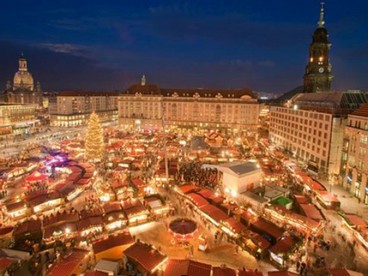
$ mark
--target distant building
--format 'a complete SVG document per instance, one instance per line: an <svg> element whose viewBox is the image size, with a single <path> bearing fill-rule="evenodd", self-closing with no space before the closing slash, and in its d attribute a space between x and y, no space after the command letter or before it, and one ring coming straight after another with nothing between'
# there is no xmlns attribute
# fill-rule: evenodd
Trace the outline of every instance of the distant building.
<svg viewBox="0 0 368 276"><path fill-rule="evenodd" d="M310 173L325 177L336 178L340 175L341 156L344 134L344 128L347 122L347 116L361 105L368 102L368 94L361 92L346 92L307 93L295 95L285 106L271 106L270 111L270 122L269 137L273 145L285 150L291 155L298 160L300 164L306 166Z"/></svg>
<svg viewBox="0 0 368 276"><path fill-rule="evenodd" d="M247 89L162 89L155 85L146 84L145 78L140 82L142 83L131 86L119 96L119 124L147 128L161 128L163 118L167 125L173 127L224 128L231 129L235 131L256 131L258 126L259 106L256 96L251 90Z"/></svg>
<svg viewBox="0 0 368 276"><path fill-rule="evenodd" d="M98 114L101 122L108 121L113 121L117 119L118 115L117 102L118 104L118 96L116 93L100 92L88 92L67 91L54 94L49 96L49 104L50 126L68 127L85 125L86 124L91 113L94 111Z"/></svg>
<svg viewBox="0 0 368 276"><path fill-rule="evenodd" d="M333 77L331 73L332 67L330 63L329 53L331 45L328 39L328 33L324 25L325 24L324 17L324 10L323 3L321 3L320 18L318 22L318 27L314 32L312 38L312 42L309 48L309 60L305 70L304 79L304 85L303 92L307 93L323 91L329 92L331 88L331 82Z"/></svg>
<svg viewBox="0 0 368 276"><path fill-rule="evenodd" d="M31 128L39 125L39 120L36 119L36 105L30 104L20 104L0 103L0 136L6 136L10 137L14 135L20 135L27 134L31 132Z"/></svg>
<svg viewBox="0 0 368 276"><path fill-rule="evenodd" d="M34 81L32 74L28 70L27 62L26 58L22 54L19 60L19 70L15 74L13 79L13 83L8 82L6 87L5 94L5 100L10 103L27 104L35 104L38 106L42 106L42 92L41 87L39 81L35 86Z"/></svg>
<svg viewBox="0 0 368 276"><path fill-rule="evenodd" d="M368 204L368 130L368 104L365 104L348 116L348 122L345 128L345 135L346 135L343 146L343 170L344 168L343 177L343 186L352 194L366 204Z"/></svg>

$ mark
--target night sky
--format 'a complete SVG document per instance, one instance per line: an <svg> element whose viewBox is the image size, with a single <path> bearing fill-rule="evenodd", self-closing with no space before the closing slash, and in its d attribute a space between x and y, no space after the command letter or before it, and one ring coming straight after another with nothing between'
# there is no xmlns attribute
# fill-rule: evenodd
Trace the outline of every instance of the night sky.
<svg viewBox="0 0 368 276"><path fill-rule="evenodd" d="M310 0L256 0L166 1L103 1L99 0L79 1L18 1L2 1L0 23L0 88L4 89L6 80L11 80L18 67L18 58L21 52L27 57L30 71L35 79L40 81L44 91L69 89L78 90L122 90L139 81L142 74L146 74L147 82L168 88L236 88L249 87L258 92L284 93L301 84L308 57L308 48L319 17L320 1ZM349 1L327 0L325 7L325 25L330 35L332 72L334 77L332 85L335 90L354 89L368 90L368 44L367 17L368 0Z"/></svg>

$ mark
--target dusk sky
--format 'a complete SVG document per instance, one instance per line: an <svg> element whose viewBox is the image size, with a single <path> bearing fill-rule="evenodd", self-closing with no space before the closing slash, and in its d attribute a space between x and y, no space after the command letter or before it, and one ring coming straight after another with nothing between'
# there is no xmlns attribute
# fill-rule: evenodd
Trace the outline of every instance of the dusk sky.
<svg viewBox="0 0 368 276"><path fill-rule="evenodd" d="M20 1L3 1L0 22L0 88L4 89L6 80L11 80L18 67L18 58L22 51L28 60L29 69L35 80L40 81L44 91L69 89L78 90L125 90L129 85L139 82L141 75L145 74L148 82L167 88L238 88L249 87L258 92L284 93L301 84L308 57L308 48L319 17L320 1L310 0L271 0L247 1L243 0L177 1L96 1ZM327 0L325 6L325 21L332 47L330 53L333 76L332 88L336 90L353 89L368 90L368 18L367 14L368 4L366 0L347 1Z"/></svg>

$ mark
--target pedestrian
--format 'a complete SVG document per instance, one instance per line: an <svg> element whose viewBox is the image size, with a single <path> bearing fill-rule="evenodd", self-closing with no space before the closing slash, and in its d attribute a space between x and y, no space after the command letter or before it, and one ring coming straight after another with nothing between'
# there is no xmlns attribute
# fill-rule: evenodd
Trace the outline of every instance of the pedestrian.
<svg viewBox="0 0 368 276"><path fill-rule="evenodd" d="M297 272L299 272L300 266L300 261L298 260L296 264L296 268Z"/></svg>

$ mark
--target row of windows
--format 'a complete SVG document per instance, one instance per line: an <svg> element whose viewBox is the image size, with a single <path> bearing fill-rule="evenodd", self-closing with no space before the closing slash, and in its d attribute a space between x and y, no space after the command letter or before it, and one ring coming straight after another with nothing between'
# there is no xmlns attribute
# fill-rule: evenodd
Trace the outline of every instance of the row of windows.
<svg viewBox="0 0 368 276"><path fill-rule="evenodd" d="M321 158L316 155L319 153L313 153L308 150L298 147L298 146L291 143L287 140L286 140L282 137L276 135L272 137L275 144L280 144L288 150L294 153L295 153L296 157L301 159L305 161L313 160L314 161L319 165L319 167L325 168L327 162L326 161L326 153L324 150Z"/></svg>
<svg viewBox="0 0 368 276"><path fill-rule="evenodd" d="M271 117L278 117L285 118L283 117L287 115L283 115L285 114L289 114L292 116L287 116L288 120L289 119L294 117L299 116L303 118L311 118L321 120L328 121L331 119L331 115L329 114L325 114L314 112L300 110L296 110L288 108L276 107L276 112L271 111Z"/></svg>

